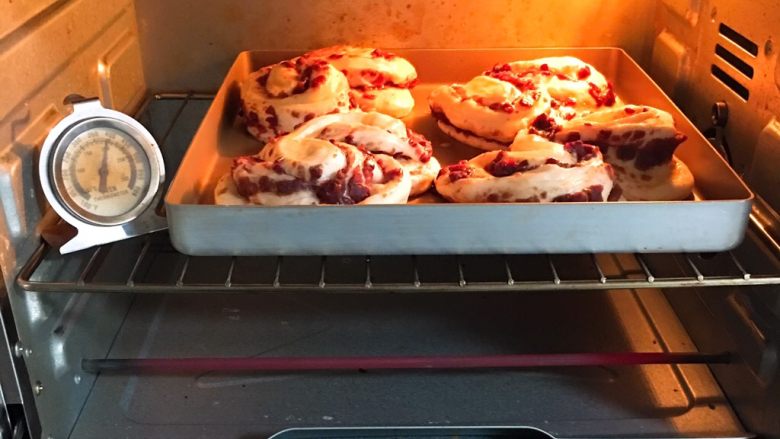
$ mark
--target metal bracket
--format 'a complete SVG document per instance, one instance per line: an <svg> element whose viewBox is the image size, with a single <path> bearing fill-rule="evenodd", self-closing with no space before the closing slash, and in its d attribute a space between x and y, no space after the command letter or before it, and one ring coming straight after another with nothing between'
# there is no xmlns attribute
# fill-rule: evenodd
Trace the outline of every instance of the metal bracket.
<svg viewBox="0 0 780 439"><path fill-rule="evenodd" d="M733 162L729 146L725 137L724 131L729 119L729 109L728 104L724 101L718 101L713 104L711 112L711 119L713 126L705 131L706 136L720 154L726 159L729 164L733 166Z"/></svg>

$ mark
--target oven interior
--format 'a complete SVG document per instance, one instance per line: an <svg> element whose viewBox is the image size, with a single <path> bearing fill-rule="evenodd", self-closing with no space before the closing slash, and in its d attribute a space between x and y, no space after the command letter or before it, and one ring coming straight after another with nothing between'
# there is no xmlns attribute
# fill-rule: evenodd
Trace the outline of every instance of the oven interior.
<svg viewBox="0 0 780 439"><path fill-rule="evenodd" d="M89 438L116 437L539 437L540 430L555 437L780 437L777 337L780 333L780 247L776 238L780 152L780 68L775 40L780 13L772 1L741 2L721 0L555 1L269 1L38 0L3 4L0 15L0 133L3 149L0 165L0 262L6 290L2 315L7 345L0 367L4 411L0 425L0 437ZM161 144L170 180L235 54L246 49L302 50L339 43L357 43L388 48L422 48L619 46L637 60L723 153L758 196L744 242L732 251L714 254L660 254L413 256L188 257L174 251L165 232L62 256L41 241L40 233L57 220L48 210L35 175L39 149L48 129L69 111L62 99L70 93L100 97L103 104L137 116ZM634 352L696 352L705 364L651 364L445 370L346 370L334 372L231 372L194 367L152 373L127 363L113 372L102 360L160 358L469 356L622 353Z"/></svg>

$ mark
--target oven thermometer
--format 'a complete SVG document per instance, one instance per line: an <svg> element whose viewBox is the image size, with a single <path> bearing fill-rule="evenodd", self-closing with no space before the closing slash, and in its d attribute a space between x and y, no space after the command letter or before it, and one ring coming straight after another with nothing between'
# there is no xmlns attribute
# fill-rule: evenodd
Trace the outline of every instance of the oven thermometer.
<svg viewBox="0 0 780 439"><path fill-rule="evenodd" d="M154 207L159 199L160 189L165 177L164 165L161 153L152 135L138 122L125 114L102 107L96 98L73 103L73 112L57 124L49 133L43 145L39 162L39 176L45 196L56 213L65 221L77 229L77 235L59 249L63 254L167 228L166 219L156 213Z"/></svg>

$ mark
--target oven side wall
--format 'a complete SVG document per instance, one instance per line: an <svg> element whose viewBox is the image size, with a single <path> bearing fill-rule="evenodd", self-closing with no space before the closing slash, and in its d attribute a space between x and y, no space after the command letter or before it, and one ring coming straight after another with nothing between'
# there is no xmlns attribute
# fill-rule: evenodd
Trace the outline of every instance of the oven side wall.
<svg viewBox="0 0 780 439"><path fill-rule="evenodd" d="M14 362L20 377L30 376L18 385L33 437L67 438L95 379L81 373L80 358L87 356L104 357L131 302L128 295L107 296L93 295L23 293L15 285L16 272L36 247L39 227L48 209L37 182L38 151L50 128L70 111L62 102L67 95L99 96L104 105L131 112L141 103L146 94L146 85L142 66L134 5L131 0L27 0L0 3L0 136L0 263L8 293L8 301L12 310L15 330L9 330L11 350L17 345Z"/></svg>
<svg viewBox="0 0 780 439"><path fill-rule="evenodd" d="M720 131L711 130L708 134L722 138L728 146L734 168L741 173L754 191L765 199L776 209L780 208L780 174L777 170L780 154L780 65L778 61L780 30L780 11L775 0L742 1L726 0L663 0L658 6L650 70L655 80L659 82L701 131L706 131L713 126L712 107L715 102L724 102L728 107L728 121Z"/></svg>
<svg viewBox="0 0 780 439"><path fill-rule="evenodd" d="M663 0L658 6L650 72L699 129L727 147L733 166L750 185L751 189L776 209L780 208L780 171L780 61L777 44L780 33L780 11L775 0L757 0L749 2L729 0ZM780 337L780 290L776 285L758 288L732 288L667 292L667 298L699 349L703 351L727 351L736 353L739 359L735 364L710 368L746 428L761 437L780 437L780 417L778 341ZM770 245L753 248L741 258L750 265L767 264L766 269L776 269L778 249ZM717 101L728 106L728 119L723 128L713 129L712 108Z"/></svg>

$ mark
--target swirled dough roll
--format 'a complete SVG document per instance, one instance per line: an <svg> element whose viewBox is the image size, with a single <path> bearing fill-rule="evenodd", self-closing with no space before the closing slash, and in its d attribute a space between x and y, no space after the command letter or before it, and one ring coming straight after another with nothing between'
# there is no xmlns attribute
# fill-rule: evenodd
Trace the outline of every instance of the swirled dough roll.
<svg viewBox="0 0 780 439"><path fill-rule="evenodd" d="M265 143L277 136L288 133L303 123L318 116L349 111L349 85L344 75L328 63L322 60L300 57L295 59L264 67L250 74L241 85L241 95L242 109L247 129L255 138Z"/></svg>
<svg viewBox="0 0 780 439"><path fill-rule="evenodd" d="M353 106L368 112L375 111L399 118L406 116L413 110L414 102L410 90L417 82L417 73L414 67L408 60L395 54L380 49L364 47L344 46L334 46L310 52L303 56L307 58L324 60L332 65L346 76L350 87L350 99Z"/></svg>
<svg viewBox="0 0 780 439"><path fill-rule="evenodd" d="M563 142L580 140L600 147L606 161L615 169L617 180L627 200L647 200L662 201L681 200L690 197L694 182L693 175L685 164L673 154L680 144L686 140L686 136L676 129L673 117L667 112L647 106L626 105L599 111L564 123L554 134L554 140Z"/></svg>
<svg viewBox="0 0 780 439"><path fill-rule="evenodd" d="M572 57L554 57L527 61L519 61L497 65L466 83L442 86L434 90L429 97L429 106L442 131L455 139L474 147L486 150L505 149L510 145L517 134L523 131L544 134L549 127L549 120L557 125L600 108L613 106L619 101L611 85L602 74L589 64Z"/></svg>
<svg viewBox="0 0 780 439"><path fill-rule="evenodd" d="M444 167L435 182L436 190L447 200L460 203L554 202L573 202L606 201L612 192L614 175L610 166L604 162L598 147L578 142L563 144L555 143L534 135L520 135L507 150L485 152L470 160Z"/></svg>
<svg viewBox="0 0 780 439"><path fill-rule="evenodd" d="M325 115L305 123L290 133L277 138L265 146L257 156L237 157L229 174L222 177L215 190L216 204L259 204L263 205L374 204L405 203L410 195L421 193L429 188L440 167L432 153L431 144L422 136L410 130L399 120L380 113L355 112Z"/></svg>

